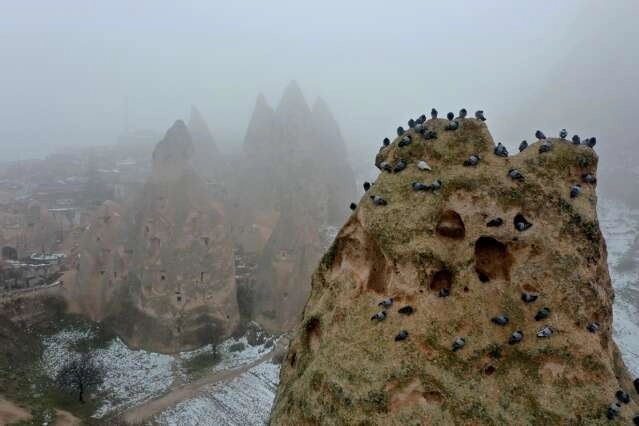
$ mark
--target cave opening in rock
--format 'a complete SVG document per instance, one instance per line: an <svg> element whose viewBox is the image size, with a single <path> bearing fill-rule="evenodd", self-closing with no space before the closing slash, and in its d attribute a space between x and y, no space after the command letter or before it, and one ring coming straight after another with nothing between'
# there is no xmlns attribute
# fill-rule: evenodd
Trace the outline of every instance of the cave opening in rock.
<svg viewBox="0 0 639 426"><path fill-rule="evenodd" d="M436 231L439 235L450 238L456 239L460 239L464 238L465 234L465 226L460 215L456 211L452 210L445 210L442 214L436 227Z"/></svg>
<svg viewBox="0 0 639 426"><path fill-rule="evenodd" d="M430 283L430 288L432 291L439 292L441 289L446 288L449 290L451 289L453 280L453 274L449 270L445 269L435 273Z"/></svg>
<svg viewBox="0 0 639 426"><path fill-rule="evenodd" d="M510 277L510 269L512 265L512 258L509 253L506 245L491 237L483 236L475 242L475 269L479 279L483 283L487 282L493 279L503 279L508 280Z"/></svg>
<svg viewBox="0 0 639 426"><path fill-rule="evenodd" d="M309 320L306 325L306 345L312 352L316 352L319 348L320 342L320 320L314 317Z"/></svg>

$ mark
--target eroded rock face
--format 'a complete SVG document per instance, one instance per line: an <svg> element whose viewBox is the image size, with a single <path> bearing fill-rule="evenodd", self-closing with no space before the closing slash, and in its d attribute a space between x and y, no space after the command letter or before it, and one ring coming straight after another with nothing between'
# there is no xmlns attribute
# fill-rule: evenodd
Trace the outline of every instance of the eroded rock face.
<svg viewBox="0 0 639 426"><path fill-rule="evenodd" d="M224 179L224 175L227 170L221 156L216 143L211 133L209 128L199 110L194 106L192 106L188 125L188 129L191 136L194 149L193 167L197 174L205 179L216 181Z"/></svg>
<svg viewBox="0 0 639 426"><path fill-rule="evenodd" d="M591 149L554 139L552 152L539 154L537 143L517 156L506 158L493 155L494 143L484 123L473 119L463 119L457 131L444 131L447 120L430 120L425 125L439 134L437 139L427 141L409 129L413 143L399 148L399 138L379 153L376 164L405 160L409 166L400 173L382 172L372 188L389 203L384 206L374 205L366 193L313 274L311 294L281 370L281 382L270 424L421 424L426 418L427 424L607 424L606 411L620 388L632 394L633 402L622 407L619 419L628 423L639 410L632 384L611 336L613 292L607 268L605 243L598 226L595 185L583 185L583 195L570 199L570 188L585 172L595 175L598 158ZM370 321L381 300L390 296L395 300L383 321ZM440 178L444 184L440 191L413 191L411 182L430 182ZM480 153L481 165L470 169L461 165L467 157ZM517 214L534 225L522 231L515 228ZM516 182L506 175L512 167L521 171L525 179ZM503 327L491 322L492 317L503 314L509 317L509 323ZM520 343L508 344L510 334L522 329L524 337ZM546 324L553 328L553 335L542 339L535 336ZM544 306L552 312L545 320L535 321L535 314ZM416 162L425 159L432 167L432 172L418 170ZM459 337L465 337L465 346L453 353L452 344ZM523 291L539 297L526 305L521 298ZM504 218L501 226L489 227L485 224L494 217ZM597 333L589 332L586 327L594 320L602 326ZM409 304L415 311L410 315L401 315L398 310ZM395 341L400 329L409 332L405 340ZM449 297L440 297L442 288L448 288Z"/></svg>
<svg viewBox="0 0 639 426"><path fill-rule="evenodd" d="M196 175L190 165L192 148L188 131L182 122L176 122L154 151L153 176L135 201L123 205L108 201L99 208L84 235L79 248L70 292L78 310L97 320L105 321L132 346L163 352L176 352L195 348L229 336L238 325L239 317L236 294L233 249L222 204L213 199L201 178Z"/></svg>

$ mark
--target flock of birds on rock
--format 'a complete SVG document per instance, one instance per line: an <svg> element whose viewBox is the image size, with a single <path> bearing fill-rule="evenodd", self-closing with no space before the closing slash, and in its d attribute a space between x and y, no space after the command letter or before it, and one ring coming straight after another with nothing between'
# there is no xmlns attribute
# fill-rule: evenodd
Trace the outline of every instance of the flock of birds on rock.
<svg viewBox="0 0 639 426"><path fill-rule="evenodd" d="M425 126L426 116L422 114L419 118L408 120L408 126L426 139L437 139L437 134ZM620 412L622 403L626 404L630 402L629 394L620 389L616 394L617 401L608 407L607 418L614 419ZM370 319L379 322L386 320L390 308L394 302L394 298L386 298L377 305L383 309L374 314ZM460 119L467 118L467 109L461 108L457 119L451 111L447 115L448 123L445 128L448 131L456 131L460 126ZM439 178L430 183L412 182L411 186L414 191L436 191L442 188L443 183ZM401 158L394 166L384 160L377 166L383 171L391 173L400 173L409 165ZM514 217L513 225L517 231L522 232L533 226L521 213ZM539 148L539 153L543 154L552 150L552 142L538 129L535 133L536 138L543 141ZM401 126L397 128L397 135L401 138L398 144L400 148L410 145L413 141L411 136ZM582 141L578 135L574 135L571 143L592 148L596 145L596 137L587 138ZM525 335L521 329L516 329L508 338L508 345L514 345L523 341ZM556 330L550 325L546 324L535 333L538 338L550 338ZM550 317L551 309L544 305L534 316L535 322L543 321ZM511 322L506 314L501 314L489 319L493 324L504 327ZM452 344L452 352L462 351L466 344L466 337L460 336L455 338ZM477 167L482 159L479 154L473 154L462 163L466 167ZM534 303L540 297L536 294L523 292L520 299L526 304ZM494 149L495 156L508 157L508 150L501 142ZM518 181L524 180L524 175L515 168L509 170L507 175L512 179ZM383 197L374 194L369 196L375 206L384 206L388 203ZM570 190L570 198L576 198L582 193L581 184L574 184ZM504 225L504 220L500 217L492 219L486 223L486 227L498 227ZM397 310L400 315L412 315L416 310L408 304ZM585 327L590 333L597 333L601 325L594 320ZM583 183L592 184L597 182L593 175L586 173L581 176ZM395 341L407 340L409 333L403 328L395 337ZM428 171L433 170L425 161L419 160L416 164L419 170ZM450 288L444 287L439 290L438 296L444 298L450 296ZM482 121L486 120L483 110L477 110L474 117ZM566 140L568 133L566 129L560 129L559 136L561 140ZM528 143L524 139L519 146L520 153L528 148ZM364 189L367 193L373 187L369 182L364 182ZM385 137L381 150L390 145L390 139ZM435 120L438 115L438 111L433 108L430 115ZM634 381L635 390L639 393L639 378ZM639 426L639 415L632 420ZM355 203L350 203L352 211L358 207Z"/></svg>

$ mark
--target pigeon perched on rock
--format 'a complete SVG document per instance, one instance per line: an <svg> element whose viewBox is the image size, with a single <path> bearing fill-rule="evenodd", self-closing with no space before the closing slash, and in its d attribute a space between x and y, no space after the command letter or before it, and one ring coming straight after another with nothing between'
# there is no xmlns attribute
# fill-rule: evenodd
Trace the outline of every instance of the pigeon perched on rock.
<svg viewBox="0 0 639 426"><path fill-rule="evenodd" d="M564 128L565 129L561 129L559 133L559 137L562 139L565 139L567 137L568 133L566 129Z"/></svg>
<svg viewBox="0 0 639 426"><path fill-rule="evenodd" d="M456 338L452 345L452 351L455 352L461 349L465 346L465 338L463 337L459 337L457 338Z"/></svg>
<svg viewBox="0 0 639 426"><path fill-rule="evenodd" d="M438 111L434 108L432 108L430 114L432 119L436 119L438 115Z"/></svg>
<svg viewBox="0 0 639 426"><path fill-rule="evenodd" d="M494 154L498 156L504 157L508 157L508 152L505 146L500 142L494 149Z"/></svg>
<svg viewBox="0 0 639 426"><path fill-rule="evenodd" d="M636 378L633 382L634 388L635 386L635 390L638 394L639 392L639 378Z"/></svg>
<svg viewBox="0 0 639 426"><path fill-rule="evenodd" d="M406 305L398 310L398 313L406 315L410 315L414 313L414 309L412 306L408 305Z"/></svg>
<svg viewBox="0 0 639 426"><path fill-rule="evenodd" d="M396 164L393 169L394 174L395 173L398 173L404 170L407 166L406 162L402 159L400 159Z"/></svg>
<svg viewBox="0 0 639 426"><path fill-rule="evenodd" d="M546 138L545 134L542 131L538 130L535 133L535 137L540 140L545 140Z"/></svg>
<svg viewBox="0 0 639 426"><path fill-rule="evenodd" d="M522 232L532 227L532 223L528 222L523 215L519 214L515 216L514 221L514 225L516 229L517 230L521 232Z"/></svg>
<svg viewBox="0 0 639 426"><path fill-rule="evenodd" d="M437 133L434 131L430 130L426 130L423 134L424 139L428 140L437 139Z"/></svg>
<svg viewBox="0 0 639 426"><path fill-rule="evenodd" d="M554 332L553 328L547 325L537 332L537 337L540 338L547 338L551 336Z"/></svg>
<svg viewBox="0 0 639 426"><path fill-rule="evenodd" d="M590 174L582 174L581 179L582 177L582 182L590 184L596 183L596 178Z"/></svg>
<svg viewBox="0 0 639 426"><path fill-rule="evenodd" d="M498 227L502 225L503 224L503 220L501 217L497 217L497 218L492 219L485 225L488 227Z"/></svg>
<svg viewBox="0 0 639 426"><path fill-rule="evenodd" d="M508 174L509 177L514 180L523 180L524 178L523 174L517 169L509 169Z"/></svg>
<svg viewBox="0 0 639 426"><path fill-rule="evenodd" d="M486 121L486 116L485 118L484 111L482 110L477 110L475 113L475 118L480 120L482 121Z"/></svg>
<svg viewBox="0 0 639 426"><path fill-rule="evenodd" d="M412 143L412 139L410 135L404 135L398 144L398 147L402 147L410 145Z"/></svg>
<svg viewBox="0 0 639 426"><path fill-rule="evenodd" d="M523 331L519 330L518 330L514 332L513 332L509 338L508 343L512 345L521 342L523 339Z"/></svg>
<svg viewBox="0 0 639 426"><path fill-rule="evenodd" d="M587 146L593 149L596 144L596 138L594 137L590 137L592 138L588 138L583 141L582 144Z"/></svg>
<svg viewBox="0 0 639 426"><path fill-rule="evenodd" d="M463 162L463 166L474 166L478 165L480 160L480 156L476 154L472 155L468 158L468 159Z"/></svg>
<svg viewBox="0 0 639 426"><path fill-rule="evenodd" d="M452 121L454 118L454 114L453 112L449 112L447 115L447 119L450 121Z"/></svg>
<svg viewBox="0 0 639 426"><path fill-rule="evenodd" d="M572 138L572 143L576 145L579 145L581 142L581 140L579 136L575 134Z"/></svg>
<svg viewBox="0 0 639 426"><path fill-rule="evenodd" d="M365 181L363 184L364 191L368 191L370 189L371 185L369 182Z"/></svg>
<svg viewBox="0 0 639 426"><path fill-rule="evenodd" d="M633 418L633 423L635 426L639 426L639 415L638 415L634 417Z"/></svg>
<svg viewBox="0 0 639 426"><path fill-rule="evenodd" d="M355 209L356 211L357 205L357 204L353 202L351 202L349 208L350 206L350 209L354 211Z"/></svg>
<svg viewBox="0 0 639 426"><path fill-rule="evenodd" d="M394 300L393 298L387 298L378 303L378 306L381 306L385 308L389 308L393 304Z"/></svg>
<svg viewBox="0 0 639 426"><path fill-rule="evenodd" d="M443 185L441 180L437 179L436 179L429 185L430 189L434 191L441 189L442 185Z"/></svg>
<svg viewBox="0 0 639 426"><path fill-rule="evenodd" d="M467 110L465 108L461 108L459 112L459 118L462 119L466 118L467 114Z"/></svg>
<svg viewBox="0 0 639 426"><path fill-rule="evenodd" d="M430 186L426 184L419 182L413 182L412 181L411 186L414 191L425 191L430 190Z"/></svg>
<svg viewBox="0 0 639 426"><path fill-rule="evenodd" d="M572 186L570 192L570 196L571 198L575 198L579 196L581 194L582 190L580 185L578 184L576 184Z"/></svg>
<svg viewBox="0 0 639 426"><path fill-rule="evenodd" d="M547 141L540 145L539 150L538 150L540 154L542 153L546 153L552 150L552 144L549 142Z"/></svg>
<svg viewBox="0 0 639 426"><path fill-rule="evenodd" d="M415 132L422 134L424 130L425 129L422 123L417 123L414 128Z"/></svg>
<svg viewBox="0 0 639 426"><path fill-rule="evenodd" d="M451 131L457 130L459 127L459 122L457 121L450 121L446 127L446 130Z"/></svg>
<svg viewBox="0 0 639 426"><path fill-rule="evenodd" d="M609 420L614 420L619 414L621 409L621 405L618 403L613 403L608 407L606 415Z"/></svg>
<svg viewBox="0 0 639 426"><path fill-rule="evenodd" d="M519 148L519 152L523 152L528 146L528 144L526 140L523 140L520 144L518 150Z"/></svg>
<svg viewBox="0 0 639 426"><path fill-rule="evenodd" d="M428 164L426 161L421 160L417 162L417 168L423 171L431 171L432 169Z"/></svg>
<svg viewBox="0 0 639 426"><path fill-rule="evenodd" d="M408 124L409 128L414 128L416 123L414 119L413 120L412 118L408 120Z"/></svg>
<svg viewBox="0 0 639 426"><path fill-rule="evenodd" d="M550 309L546 307L542 307L536 314L534 318L536 322L537 321L538 321L548 318L550 314Z"/></svg>
<svg viewBox="0 0 639 426"><path fill-rule="evenodd" d="M404 128L401 126L400 125L397 129L397 134L398 136L402 136L405 132Z"/></svg>
<svg viewBox="0 0 639 426"><path fill-rule="evenodd" d="M450 295L450 291L449 288L445 287L443 288L441 288L438 294L438 296L444 298L449 296Z"/></svg>
<svg viewBox="0 0 639 426"><path fill-rule="evenodd" d="M525 292L523 292L521 296L522 301L527 304L533 303L534 302L538 299L538 295L532 294Z"/></svg>
<svg viewBox="0 0 639 426"><path fill-rule="evenodd" d="M387 205L387 201L383 198L379 196L375 195L371 195L370 197L372 200L373 204L377 205L378 206L383 206Z"/></svg>
<svg viewBox="0 0 639 426"><path fill-rule="evenodd" d="M630 395L622 390L618 390L615 395L618 400L623 403L626 404L630 403Z"/></svg>
<svg viewBox="0 0 639 426"><path fill-rule="evenodd" d="M389 138L384 138L383 141L383 146L386 147L390 144L390 142Z"/></svg>
<svg viewBox="0 0 639 426"><path fill-rule="evenodd" d="M380 311L376 313L371 317L371 320L383 321L386 317L386 311Z"/></svg>
<svg viewBox="0 0 639 426"><path fill-rule="evenodd" d="M425 114L421 114L419 118L415 121L417 121L417 123L421 124L425 123L426 119L427 119Z"/></svg>
<svg viewBox="0 0 639 426"><path fill-rule="evenodd" d="M405 340L408 336L408 332L405 330L401 330L397 336L395 337L395 341L401 341Z"/></svg>
<svg viewBox="0 0 639 426"><path fill-rule="evenodd" d="M600 326L598 322L590 322L586 327L588 331L592 333L596 333L599 330Z"/></svg>
<svg viewBox="0 0 639 426"><path fill-rule="evenodd" d="M491 318L491 322L492 322L498 325L503 326L507 325L509 322L509 318L505 315L498 315L498 316Z"/></svg>

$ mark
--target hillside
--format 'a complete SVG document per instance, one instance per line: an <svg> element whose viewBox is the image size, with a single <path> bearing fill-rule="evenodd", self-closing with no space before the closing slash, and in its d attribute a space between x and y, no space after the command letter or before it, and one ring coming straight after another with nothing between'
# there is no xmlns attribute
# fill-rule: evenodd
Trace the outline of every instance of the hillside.
<svg viewBox="0 0 639 426"><path fill-rule="evenodd" d="M598 225L596 186L581 182L582 173L596 174L598 158L592 149L553 138L551 152L539 153L540 140L515 157L496 157L492 138L484 123L474 119L462 119L458 130L446 131L447 120L427 120L426 127L437 132L437 139L427 140L410 130L413 142L400 148L401 136L379 153L375 163L381 168L384 160L394 167L401 158L407 163L406 169L397 173L382 171L338 235L313 275L311 294L281 371L281 382L271 420L272 424L521 424L610 424L605 414L620 389L638 398L611 334L613 293L607 265L606 245ZM623 405L615 420L627 424L639 410L635 401ZM383 321L371 320L384 298L394 298ZM432 183L437 178L443 183L440 190L414 191L412 182ZM482 158L476 167L464 167L462 162L477 154ZM571 187L580 182L583 191L575 198L570 197ZM415 165L418 160L426 160L433 171L422 171ZM509 319L504 327L490 321L501 314ZM513 332L523 331L523 340L509 344ZM524 179L509 178L509 169L519 169ZM533 225L519 231L514 224L522 219ZM465 345L453 352L453 342L464 337ZM548 338L536 335L547 326L553 332ZM372 195L383 197L387 205L373 204ZM486 226L497 217L504 221L500 226ZM593 333L586 328L595 321L600 327ZM527 304L522 299L524 294L538 298ZM395 340L403 329L408 334L404 340Z"/></svg>

